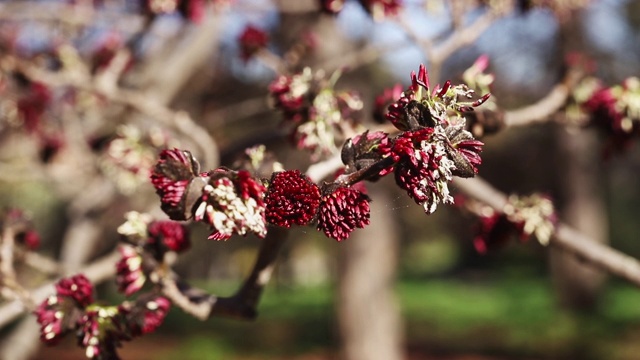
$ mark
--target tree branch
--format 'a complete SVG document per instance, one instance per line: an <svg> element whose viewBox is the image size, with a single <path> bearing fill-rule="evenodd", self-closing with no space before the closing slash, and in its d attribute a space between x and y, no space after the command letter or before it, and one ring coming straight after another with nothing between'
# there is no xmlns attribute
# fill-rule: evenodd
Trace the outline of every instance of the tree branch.
<svg viewBox="0 0 640 360"><path fill-rule="evenodd" d="M531 105L518 109L506 111L504 114L504 126L521 126L546 121L554 114L565 105L572 89L577 85L580 80L584 75L582 71L572 68L568 72L563 81L557 85L544 97Z"/></svg>
<svg viewBox="0 0 640 360"><path fill-rule="evenodd" d="M277 257L286 240L288 231L282 228L272 227L262 242L252 271L236 294L230 297L217 297L216 295L208 294L202 290L192 287L173 273L166 279L161 280L162 293L170 299L172 303L198 319L203 320L213 317L228 317L251 320L257 318L257 308L264 288L268 283L274 270Z"/></svg>
<svg viewBox="0 0 640 360"><path fill-rule="evenodd" d="M203 154L203 165L212 168L218 167L219 153L217 145L205 129L195 123L185 111L174 111L155 99L152 94L148 94L137 90L130 90L112 86L102 87L105 83L104 81L96 82L94 79L63 72L56 73L44 70L26 61L8 55L4 57L5 63L13 65L13 69L25 74L30 80L40 82L52 87L63 87L67 86L101 95L110 101L131 107L139 112L157 120L167 126L174 128L185 136L195 141L201 149Z"/></svg>
<svg viewBox="0 0 640 360"><path fill-rule="evenodd" d="M80 270L78 273L82 273L94 284L98 284L114 276L116 271L115 263L120 257L119 251L114 251ZM25 312L35 310L32 308L28 308L24 302L20 300L14 300L0 306L0 328L2 328ZM55 291L54 285L57 279L30 291L30 295L36 305L41 302Z"/></svg>
<svg viewBox="0 0 640 360"><path fill-rule="evenodd" d="M636 259L595 241L564 224L558 222L554 234L550 240L550 245L559 247L600 268L629 281L637 286L640 286L640 262ZM507 203L507 196L482 179L477 177L470 179L455 179L454 183L461 192L491 207L501 213Z"/></svg>

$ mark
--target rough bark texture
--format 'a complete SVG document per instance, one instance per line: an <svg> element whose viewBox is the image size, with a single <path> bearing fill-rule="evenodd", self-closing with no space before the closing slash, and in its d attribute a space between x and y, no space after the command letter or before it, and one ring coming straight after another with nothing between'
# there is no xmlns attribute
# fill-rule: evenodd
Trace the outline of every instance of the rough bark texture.
<svg viewBox="0 0 640 360"><path fill-rule="evenodd" d="M388 360L403 359L401 320L393 291L393 286L395 278L398 249L397 226L392 216L384 210L384 204L391 202L389 195L375 186L371 186L370 196L376 200L372 204L372 213L371 224L364 229L357 230L340 246L341 260L338 306L338 319L342 341L342 354L344 360Z"/></svg>
<svg viewBox="0 0 640 360"><path fill-rule="evenodd" d="M603 186L601 172L599 166L601 148L594 133L586 131L570 132L565 129L561 129L558 136L564 160L561 168L563 193L565 206L561 211L561 217L566 223L595 240L602 243L608 243L608 223L602 193ZM550 264L554 283L560 302L568 308L579 310L592 310L597 304L598 296L605 277L604 273L563 250L553 246L550 250Z"/></svg>

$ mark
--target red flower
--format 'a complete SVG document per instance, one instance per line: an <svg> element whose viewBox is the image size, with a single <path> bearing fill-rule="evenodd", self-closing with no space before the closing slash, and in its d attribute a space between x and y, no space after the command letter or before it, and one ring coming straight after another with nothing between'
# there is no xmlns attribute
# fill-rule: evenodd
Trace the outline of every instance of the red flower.
<svg viewBox="0 0 640 360"><path fill-rule="evenodd" d="M86 348L86 356L90 359L100 359L103 354L101 350L101 343L105 343L101 339L98 311L89 311L79 320L79 331L78 335L79 339L79 344Z"/></svg>
<svg viewBox="0 0 640 360"><path fill-rule="evenodd" d="M116 283L118 287L118 290L128 296L140 290L146 281L146 276L142 268L143 262L142 257L133 246L124 245L119 248L122 257L116 264Z"/></svg>
<svg viewBox="0 0 640 360"><path fill-rule="evenodd" d="M291 76L281 75L272 82L269 86L269 90L270 94L274 100L274 105L283 112L285 119L297 123L302 122L308 118L309 114L309 108L311 105L309 98L309 92L311 88L313 77L309 70L302 73Z"/></svg>
<svg viewBox="0 0 640 360"><path fill-rule="evenodd" d="M40 243L40 237L38 233L34 230L27 230L16 235L16 240L20 243L24 244L29 250L35 250L39 247Z"/></svg>
<svg viewBox="0 0 640 360"><path fill-rule="evenodd" d="M631 144L634 137L640 135L640 118L638 115L640 111L640 81L636 78L628 78L622 85L618 85L610 88L601 88L594 92L588 100L582 106L590 113L594 124L606 133L608 140L605 149L605 155L609 155L612 150L620 152L627 149Z"/></svg>
<svg viewBox="0 0 640 360"><path fill-rule="evenodd" d="M65 317L71 309L75 306L70 299L56 295L52 295L43 301L34 312L40 325L40 335L41 341L45 342L48 345L55 345L69 329L68 321L65 321Z"/></svg>
<svg viewBox="0 0 640 360"><path fill-rule="evenodd" d="M169 300L163 297L154 297L150 299L148 297L144 299L138 299L134 307L128 304L124 304L119 307L120 313L124 314L125 324L129 331L131 336L135 337L154 332L163 322L170 308L171 304Z"/></svg>
<svg viewBox="0 0 640 360"><path fill-rule="evenodd" d="M190 246L189 236L187 228L183 225L177 222L171 221L153 221L148 227L150 238L148 242L153 244L157 242L163 244L172 251L181 252L188 249Z"/></svg>
<svg viewBox="0 0 640 360"><path fill-rule="evenodd" d="M397 84L391 88L385 89L382 94L378 95L375 99L374 106L373 117L377 122L382 123L387 119L387 114L389 110L390 105L394 103L401 98L403 92L403 88L401 84Z"/></svg>
<svg viewBox="0 0 640 360"><path fill-rule="evenodd" d="M120 319L122 315L117 307L97 307L86 312L78 322L78 341L79 345L84 347L86 356L90 359L119 359L116 349L120 344L120 339L127 339L123 335L123 329Z"/></svg>
<svg viewBox="0 0 640 360"><path fill-rule="evenodd" d="M457 149L460 154L465 157L465 158L472 167L474 174L478 172L477 166L481 164L482 160L480 156L480 152L482 151L482 147L484 143L478 140L472 139L474 140L465 140L458 143L454 145L454 148ZM454 175L457 175L454 171Z"/></svg>
<svg viewBox="0 0 640 360"><path fill-rule="evenodd" d="M163 150L160 154L159 159L154 168L151 175L151 181L156 189L156 193L161 197L161 208L172 220L186 220L185 209L185 192L187 187L190 182L199 172L199 165L189 151L174 149L170 150Z"/></svg>
<svg viewBox="0 0 640 360"><path fill-rule="evenodd" d="M144 315L144 321L141 327L141 334L146 334L154 332L163 322L169 310L171 305L170 301L163 297L158 297L146 303Z"/></svg>
<svg viewBox="0 0 640 360"><path fill-rule="evenodd" d="M297 170L274 173L271 179L268 192L265 200L266 204L266 220L270 223L279 226L288 228L292 225L304 225L308 223L315 217L321 199L319 187Z"/></svg>
<svg viewBox="0 0 640 360"><path fill-rule="evenodd" d="M322 197L322 202L320 206L317 229L324 232L326 236L334 239L340 241L348 238L351 232L357 228L362 228L369 224L370 213L369 198L368 196L352 188L342 187L337 189L333 192Z"/></svg>
<svg viewBox="0 0 640 360"><path fill-rule="evenodd" d="M29 87L29 93L24 97L18 100L17 105L17 109L23 120L27 132L32 133L39 129L40 125L40 120L52 98L51 92L47 86L38 82L32 82Z"/></svg>
<svg viewBox="0 0 640 360"><path fill-rule="evenodd" d="M503 247L514 235L518 234L521 239L525 239L529 236L523 233L523 223L513 224L505 214L495 212L489 216L481 216L474 240L474 246L477 252L481 254L486 254L488 251L497 249Z"/></svg>
<svg viewBox="0 0 640 360"><path fill-rule="evenodd" d="M267 33L260 29L250 25L248 25L238 39L240 46L243 60L247 61L252 57L258 52L266 47L269 39Z"/></svg>
<svg viewBox="0 0 640 360"><path fill-rule="evenodd" d="M63 297L68 297L74 300L80 307L84 308L93 302L93 286L89 280L84 275L80 274L72 277L59 280L55 286L57 295Z"/></svg>
<svg viewBox="0 0 640 360"><path fill-rule="evenodd" d="M400 187L406 190L408 194L417 204L422 205L427 214L433 213L436 209L438 203L453 203L453 198L449 195L448 183L452 178L452 172L455 168L454 162L449 158L443 141L434 140L435 136L439 137L444 134L436 133L435 128L425 128L415 131L406 131L400 134L397 138L382 142L379 150L383 155L391 157L397 165L382 171L381 176L394 170L396 182Z"/></svg>
<svg viewBox="0 0 640 360"><path fill-rule="evenodd" d="M208 183L202 189L202 194L195 206L194 220L208 223L214 230L208 239L219 240L228 240L234 233L244 235L252 231L258 236L264 238L267 232L266 227L264 197L265 188L257 181L250 177L249 173L243 170L236 172L220 168L209 173Z"/></svg>

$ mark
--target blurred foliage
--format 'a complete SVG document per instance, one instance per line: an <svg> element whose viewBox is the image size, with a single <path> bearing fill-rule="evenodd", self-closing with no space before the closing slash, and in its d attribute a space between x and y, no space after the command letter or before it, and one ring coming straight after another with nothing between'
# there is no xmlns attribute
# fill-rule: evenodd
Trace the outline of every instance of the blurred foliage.
<svg viewBox="0 0 640 360"><path fill-rule="evenodd" d="M488 277L471 276L413 281L401 281L397 286L398 298L406 324L406 343L408 354L452 358L470 353L489 359L609 359L613 360L636 359L640 337L640 293L627 283L613 282L606 288L598 313L578 315L560 310L555 304L551 285L547 279L510 273L506 268L503 275ZM333 289L327 286L297 288L270 286L259 308L260 315L254 323L225 319L214 319L201 323L177 309L172 309L159 333L147 337L145 341L126 343L122 352L123 358L135 354L136 359L179 359L190 360L252 359L290 359L297 358L332 359L336 357L338 345L337 327L334 318L334 306ZM238 284L222 283L208 289L223 294L231 294ZM66 351L83 355L70 343Z"/></svg>

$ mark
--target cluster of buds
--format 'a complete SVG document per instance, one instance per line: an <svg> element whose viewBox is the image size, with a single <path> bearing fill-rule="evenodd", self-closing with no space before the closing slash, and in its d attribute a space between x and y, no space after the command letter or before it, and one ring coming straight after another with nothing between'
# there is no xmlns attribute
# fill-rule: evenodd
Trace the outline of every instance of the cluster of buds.
<svg viewBox="0 0 640 360"><path fill-rule="evenodd" d="M241 34L238 39L238 44L239 42L241 52L241 56L244 61L247 61L253 57L257 53L266 47L268 43L269 39L268 34L264 31L258 28L251 25L248 25Z"/></svg>
<svg viewBox="0 0 640 360"><path fill-rule="evenodd" d="M77 333L79 345L85 348L86 356L90 359L117 359L116 348L123 341L129 340L136 336L154 331L162 322L168 311L170 304L167 299L153 295L141 298L135 303L125 302L118 306L102 306L94 303L94 291L91 282L83 275L78 275L61 279L55 286L56 294L48 297L34 310L40 327L41 340L49 345L54 345L65 335L73 331Z"/></svg>
<svg viewBox="0 0 640 360"><path fill-rule="evenodd" d="M373 116L374 120L379 123L383 123L387 121L386 116L389 106L402 96L403 90L404 90L402 84L397 84L390 88L384 89L383 93L379 95L375 98L374 105Z"/></svg>
<svg viewBox="0 0 640 360"><path fill-rule="evenodd" d="M53 103L54 94L50 88L45 84L27 79L22 73L15 73L13 77L15 79L15 83L23 87L23 95L19 97L15 103L10 101L0 104L0 108L6 108L6 116L11 120L24 129L28 134L33 136L37 141L40 158L44 162L48 162L65 146L66 140L64 135L60 128L51 121L52 117L47 116Z"/></svg>
<svg viewBox="0 0 640 360"><path fill-rule="evenodd" d="M216 240L226 240L234 234L245 235L249 233L253 233L262 238L266 235L266 225L264 199L265 187L246 170L235 171L224 168L220 168L204 173L199 173L199 165L190 152L176 149L162 151L159 159L151 174L151 180L158 194L161 198L161 207L172 220L184 220L192 218L210 225L213 231L209 238Z"/></svg>
<svg viewBox="0 0 640 360"><path fill-rule="evenodd" d="M116 185L121 192L125 194L130 194L137 189L140 184L148 182L148 175L154 164L157 148L162 148L166 147L168 141L168 136L159 129L155 128L145 133L140 129L131 125L118 126L116 137L109 142L100 161L100 165L103 171Z"/></svg>
<svg viewBox="0 0 640 360"><path fill-rule="evenodd" d="M403 92L391 91L400 97L390 104L385 116L401 133L394 137L382 132L366 132L347 141L342 149L342 161L346 165L345 172L332 183L326 183L319 187L297 171L277 171L267 180L255 180L247 170L234 171L222 168L198 175L199 167L189 152L176 149L163 151L151 177L162 202L162 208L172 219L179 220L190 218L209 224L213 230L210 239L225 240L236 234L244 235L251 232L263 238L267 233L267 224L284 227L317 222L317 230L338 241L345 240L354 229L364 227L369 223L370 209L368 196L355 186L360 180L373 180L393 172L397 183L429 214L435 211L439 203L453 203L453 198L449 191L448 184L454 176L471 177L477 173L483 143L477 140L465 128L465 114L489 99L489 93L473 101L474 91L463 85L452 85L448 82L431 90L425 66L421 65L418 74L412 73L410 87ZM344 117L339 105L346 97L338 97L330 84L324 82L306 68L302 73L291 77L282 76L270 85L270 89L277 106L283 110L286 119L294 125L294 136L299 147L308 147L320 153L331 153L336 145L335 133ZM250 161L249 169L256 170L261 166ZM257 155L256 160L265 158Z"/></svg>
<svg viewBox="0 0 640 360"><path fill-rule="evenodd" d="M275 107L282 111L287 126L291 128L290 137L298 148L312 151L312 157L316 159L336 152L339 145L344 141L343 128L347 123L354 121L355 113L362 109L363 104L359 97L351 92L334 90L334 83L337 78L336 74L330 79L325 79L323 70L313 73L310 68L305 68L301 73L290 76L281 75L269 85L269 90Z"/></svg>
<svg viewBox="0 0 640 360"><path fill-rule="evenodd" d="M582 103L582 107L590 114L593 124L604 131L608 135L607 152L614 151L621 151L627 149L630 145L633 138L640 135L640 79L632 77L625 80L622 84L607 88L601 86L591 92L587 100Z"/></svg>
<svg viewBox="0 0 640 360"><path fill-rule="evenodd" d="M481 162L480 154L483 143L475 139L471 133L465 129L465 121L464 114L471 111L489 98L489 93L479 99L471 102L474 92L465 85L453 85L448 81L441 87L437 86L431 91L426 68L421 64L418 74L412 73L411 77L412 83L389 108L385 116L401 133L393 138L382 132L366 133L347 142L343 148L342 158L347 168L347 175L364 169L377 163L379 168L377 173L367 173L367 179L372 180L393 172L398 185L405 190L414 201L423 207L427 214L433 213L439 203L454 203L447 184L454 176L465 177L473 177L478 171L477 167Z"/></svg>
<svg viewBox="0 0 640 360"><path fill-rule="evenodd" d="M474 246L479 253L484 254L491 250L504 246L512 237L516 236L523 242L529 240L532 235L543 245L547 245L554 232L557 221L557 216L551 199L547 196L535 194L527 197L510 196L508 203L501 212L496 211L489 207L483 207L479 210L480 220L474 239Z"/></svg>
<svg viewBox="0 0 640 360"><path fill-rule="evenodd" d="M195 203L194 220L204 222L210 225L213 231L209 238L215 240L227 240L234 234L244 235L251 232L264 239L267 232L266 225L264 195L266 189L260 182L252 178L251 174L246 170L234 171L223 168L219 168L210 172L200 179L206 182L202 190L200 198Z"/></svg>
<svg viewBox="0 0 640 360"><path fill-rule="evenodd" d="M464 115L467 121L467 128L471 131L474 136L479 137L489 134L496 133L504 127L504 112L499 110L495 98L493 97L484 102L482 111L476 112L466 112ZM462 77L463 82L471 89L478 93L489 93L495 78L494 74L486 72L489 66L489 57L486 55L480 55L472 65L463 72Z"/></svg>
<svg viewBox="0 0 640 360"><path fill-rule="evenodd" d="M355 228L362 228L369 223L370 212L368 196L357 188L337 185L326 185L321 189L298 171L293 170L274 173L269 183L269 190L266 197L267 213L267 220L270 224L287 228L293 225L305 225L317 220L317 229L329 237L339 241L346 239Z"/></svg>
<svg viewBox="0 0 640 360"><path fill-rule="evenodd" d="M4 211L0 218L0 228L5 230L9 229L14 235L17 244L23 246L29 250L36 250L40 244L40 237L38 233L34 228L31 218L22 210L15 208L9 208Z"/></svg>
<svg viewBox="0 0 640 360"><path fill-rule="evenodd" d="M270 179L255 179L248 170L235 171L224 168L220 168L194 176L198 165L189 152L176 149L163 151L151 177L166 213L175 219L192 219L208 224L213 231L209 238L215 240L228 240L233 234L244 235L252 233L262 238L266 236L268 224L283 227L295 225L306 225L316 221L318 230L339 241L346 239L355 228L363 228L369 221L369 198L360 190L344 185L325 185L321 188L298 171L281 171L281 165L275 162L258 147L247 153L249 160L244 165L253 170L264 169L262 162L268 163L273 174ZM139 260L136 253L127 250L122 263L123 274L127 268L132 273L138 269ZM138 276L123 276L123 289L136 288ZM121 231L138 235L144 227L131 224ZM144 234L135 236L146 238Z"/></svg>
<svg viewBox="0 0 640 360"><path fill-rule="evenodd" d="M118 232L122 237L123 244L119 248L121 258L116 265L116 281L119 291L129 296L139 291L144 285L152 272L156 270L158 263L163 262L168 251L180 253L190 248L189 234L187 228L178 222L162 220L154 221L149 215L136 212L130 212L126 214L127 221L118 228Z"/></svg>

